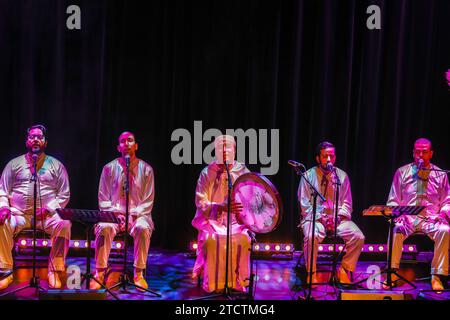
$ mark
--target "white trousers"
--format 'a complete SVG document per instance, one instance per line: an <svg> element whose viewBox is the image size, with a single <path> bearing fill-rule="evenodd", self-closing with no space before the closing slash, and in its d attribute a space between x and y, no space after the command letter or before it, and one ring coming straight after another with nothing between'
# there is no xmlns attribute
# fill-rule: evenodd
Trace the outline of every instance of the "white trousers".
<svg viewBox="0 0 450 320"><path fill-rule="evenodd" d="M337 227L337 236L342 238L346 244L346 252L341 263L342 267L350 271L354 271L363 246L365 238L363 234L356 224L350 220L343 220ZM306 264L308 272L310 270L311 244L311 231L312 222L308 221L304 221L301 226L302 226L304 237L304 252ZM326 236L326 230L324 226L321 222L316 221L315 230L313 264L313 272L316 272L316 265L318 246Z"/></svg>
<svg viewBox="0 0 450 320"><path fill-rule="evenodd" d="M392 267L395 268L399 268L400 261L402 253L402 249L404 240L414 233L422 233L428 236L432 240L434 241L434 255L431 264L431 274L448 275L449 273L449 253L450 229L448 224L444 222L431 222L420 216L403 216L399 222L396 222L393 232ZM399 232L400 227L402 229L405 234Z"/></svg>
<svg viewBox="0 0 450 320"><path fill-rule="evenodd" d="M69 247L71 232L71 222L67 220L63 220L55 213L54 215L46 217L43 222L43 226L39 218L36 224L36 227L43 230L51 236L51 240L52 246L50 252L48 269L51 271L65 271L65 260ZM13 269L13 263L12 250L14 246L14 241L13 237L23 229L31 229L33 225L33 220L31 215L16 215L12 214L10 219L6 220L4 224L0 226L0 268L9 269Z"/></svg>
<svg viewBox="0 0 450 320"><path fill-rule="evenodd" d="M141 269L145 269L146 267L152 231L147 216L141 216L129 224L129 233L134 239L134 267ZM119 225L111 223L97 223L94 228L96 249L95 248L96 269L103 269L108 267L108 260L114 238L119 231Z"/></svg>

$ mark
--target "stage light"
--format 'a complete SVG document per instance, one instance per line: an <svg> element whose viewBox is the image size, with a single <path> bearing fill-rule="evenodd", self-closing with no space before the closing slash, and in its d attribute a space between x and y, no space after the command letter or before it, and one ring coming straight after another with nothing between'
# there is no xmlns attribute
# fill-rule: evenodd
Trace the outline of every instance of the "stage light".
<svg viewBox="0 0 450 320"><path fill-rule="evenodd" d="M343 246L341 244L338 248L339 251L342 251L343 250Z"/></svg>
<svg viewBox="0 0 450 320"><path fill-rule="evenodd" d="M271 275L267 274L264 276L264 280L269 281L270 280L270 276Z"/></svg>
<svg viewBox="0 0 450 320"><path fill-rule="evenodd" d="M285 250L287 251L291 251L291 246L290 245L286 245Z"/></svg>
<svg viewBox="0 0 450 320"><path fill-rule="evenodd" d="M122 247L122 244L119 242L116 243L116 248L119 249L123 248Z"/></svg>
<svg viewBox="0 0 450 320"><path fill-rule="evenodd" d="M270 245L265 245L264 248L267 252L268 251L270 250Z"/></svg>
<svg viewBox="0 0 450 320"><path fill-rule="evenodd" d="M378 249L380 252L384 251L384 247L383 246L379 246Z"/></svg>
<svg viewBox="0 0 450 320"><path fill-rule="evenodd" d="M319 246L318 249L319 251L323 251L324 250L323 246Z"/></svg>
<svg viewBox="0 0 450 320"><path fill-rule="evenodd" d="M369 246L368 249L371 253L374 249L374 247L373 246Z"/></svg>
<svg viewBox="0 0 450 320"><path fill-rule="evenodd" d="M260 249L260 247L257 243L255 246L254 244L254 249L255 251L259 251Z"/></svg>
<svg viewBox="0 0 450 320"><path fill-rule="evenodd" d="M408 250L411 252L415 251L414 250L414 247L412 246L408 246Z"/></svg>
<svg viewBox="0 0 450 320"><path fill-rule="evenodd" d="M42 244L44 247L48 245L48 241L47 240L43 240L42 243Z"/></svg>
<svg viewBox="0 0 450 320"><path fill-rule="evenodd" d="M22 246L26 246L27 242L26 240L22 239L20 242L20 243Z"/></svg>
<svg viewBox="0 0 450 320"><path fill-rule="evenodd" d="M333 246L328 246L328 251L331 252L329 251L333 252L334 251L333 248L334 250Z"/></svg>
<svg viewBox="0 0 450 320"><path fill-rule="evenodd" d="M80 244L79 241L74 241L74 247L78 248Z"/></svg>
<svg viewBox="0 0 450 320"><path fill-rule="evenodd" d="M85 241L84 246L86 249L88 247L88 243L89 242Z"/></svg>
<svg viewBox="0 0 450 320"><path fill-rule="evenodd" d="M198 248L198 244L197 243L193 243L192 248L195 250L199 249Z"/></svg>
<svg viewBox="0 0 450 320"><path fill-rule="evenodd" d="M275 248L276 251L280 251L281 248L280 245L276 245Z"/></svg>

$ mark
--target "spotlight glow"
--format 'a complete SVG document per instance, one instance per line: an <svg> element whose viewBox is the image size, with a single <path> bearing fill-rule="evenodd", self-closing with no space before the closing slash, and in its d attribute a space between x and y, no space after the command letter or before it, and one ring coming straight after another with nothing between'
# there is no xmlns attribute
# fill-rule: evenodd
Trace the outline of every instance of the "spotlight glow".
<svg viewBox="0 0 450 320"><path fill-rule="evenodd" d="M119 241L117 244L116 242L116 247L117 249L121 249L122 247L122 245Z"/></svg>
<svg viewBox="0 0 450 320"><path fill-rule="evenodd" d="M48 241L47 240L43 240L42 243L42 244L44 247L48 245Z"/></svg>
<svg viewBox="0 0 450 320"><path fill-rule="evenodd" d="M290 251L291 250L291 246L290 245L286 245L285 249L286 251Z"/></svg>
<svg viewBox="0 0 450 320"><path fill-rule="evenodd" d="M27 244L26 240L21 240L20 243L23 247L24 246Z"/></svg>
<svg viewBox="0 0 450 320"><path fill-rule="evenodd" d="M374 247L373 246L369 246L368 249L368 250L372 252L374 249Z"/></svg>
<svg viewBox="0 0 450 320"><path fill-rule="evenodd" d="M260 246L258 244L254 246L254 248L257 252L258 251L260 250Z"/></svg>
<svg viewBox="0 0 450 320"><path fill-rule="evenodd" d="M266 251L269 251L270 249L270 245L265 245L265 247L264 247Z"/></svg>
<svg viewBox="0 0 450 320"><path fill-rule="evenodd" d="M193 243L192 247L195 251L196 249L197 251L198 245L197 243Z"/></svg>
<svg viewBox="0 0 450 320"><path fill-rule="evenodd" d="M280 251L281 248L280 245L276 245L275 248L276 251Z"/></svg>
<svg viewBox="0 0 450 320"><path fill-rule="evenodd" d="M383 246L379 246L378 249L380 252L384 251L384 247Z"/></svg>
<svg viewBox="0 0 450 320"><path fill-rule="evenodd" d="M74 241L74 247L77 247L77 249L80 245L79 241Z"/></svg>

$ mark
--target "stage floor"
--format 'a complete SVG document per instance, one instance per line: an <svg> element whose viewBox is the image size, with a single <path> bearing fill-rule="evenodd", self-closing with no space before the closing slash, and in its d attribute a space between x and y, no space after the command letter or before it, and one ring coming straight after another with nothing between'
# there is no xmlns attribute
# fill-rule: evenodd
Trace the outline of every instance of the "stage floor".
<svg viewBox="0 0 450 320"><path fill-rule="evenodd" d="M128 288L128 292L114 291L121 299L130 300L190 300L200 298L208 295L199 287L197 281L191 280L191 272L194 262L194 256L188 253L172 252L152 249L148 258L147 279L151 290L161 293L161 299L151 294L139 292L132 288ZM254 271L257 276L254 294L255 300L301 300L306 292L302 288L296 267L300 253L296 252L292 260L254 259ZM416 299L421 290L431 290L429 275L429 262L417 261L403 262L401 274L416 285L417 289L413 289L406 283L392 290L408 293L412 299ZM21 267L15 269L15 281L6 291L10 291L27 284L32 274L29 261L18 260L17 265ZM367 278L376 267L384 268L385 264L382 260L373 261L365 259L359 262L357 269L353 275L354 282ZM339 290L330 285L322 285L313 289L313 297L317 300L337 300ZM107 286L109 287L117 283L121 269L120 260L112 264L112 270L107 279ZM16 294L9 295L1 299L37 299L33 289L26 289ZM43 288L48 289L47 278L46 258L39 262L38 275L41 279L40 283ZM72 257L67 258L67 265L78 265L83 273L86 266L86 259L82 257ZM446 292L438 294L425 292L418 296L436 300L450 299L450 293ZM328 261L319 258L319 269L328 269ZM320 273L320 280L326 282L329 276L328 272ZM378 282L369 280L369 285L376 289ZM362 285L367 288L367 281L363 281ZM115 299L108 294L106 299ZM65 277L62 284L66 283ZM223 298L218 296L218 300Z"/></svg>

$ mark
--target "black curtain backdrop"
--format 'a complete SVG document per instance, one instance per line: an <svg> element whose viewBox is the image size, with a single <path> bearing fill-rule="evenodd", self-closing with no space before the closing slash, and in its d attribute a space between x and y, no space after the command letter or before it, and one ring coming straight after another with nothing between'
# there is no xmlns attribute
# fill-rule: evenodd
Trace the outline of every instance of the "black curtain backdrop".
<svg viewBox="0 0 450 320"><path fill-rule="evenodd" d="M337 165L349 174L353 191L354 219L366 235L366 243L387 242L387 224L380 218L361 217L362 210L372 204L385 204L395 169L411 161L413 141L422 135L432 140L435 148L434 163L444 168L450 168L448 109L450 105L450 94L444 75L450 64L450 43L449 38L450 4L449 0L335 1L263 1L257 0L197 1L143 1L79 0L61 1L39 0L2 0L0 4L0 89L2 151L0 155L0 167L25 151L25 128L34 123L44 123L49 129L48 153L60 159L69 172L72 196L68 208L96 208L98 182L102 167L118 155L116 150L117 138L121 131L130 130L136 133L139 144L138 156L150 163L155 171L156 195L153 213L156 228L151 245L169 249L186 249L190 240L197 236L190 223L195 212L194 195L197 178L204 165L174 165L171 160L171 133L178 128L186 128L193 134L194 120L202 121L204 130L211 128L280 129L280 168L278 174L269 177L279 190L284 204L283 221L276 231L257 237L261 241L292 241L299 247L297 190L298 178L287 164L287 159L295 159L310 166L314 165L314 149L321 140L334 142L337 149ZM382 30L370 30L366 27L367 7L373 4L381 6ZM81 7L81 30L68 30L66 8L73 3ZM74 225L74 238L83 236ZM249 165L250 170L259 171L259 165Z"/></svg>

